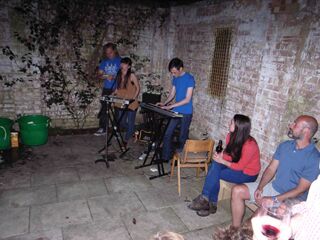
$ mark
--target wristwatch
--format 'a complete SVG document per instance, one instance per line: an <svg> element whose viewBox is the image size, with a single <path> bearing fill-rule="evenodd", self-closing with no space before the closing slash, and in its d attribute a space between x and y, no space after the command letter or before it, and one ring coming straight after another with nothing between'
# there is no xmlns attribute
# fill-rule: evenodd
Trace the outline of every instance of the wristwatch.
<svg viewBox="0 0 320 240"><path fill-rule="evenodd" d="M272 200L276 203L280 202L279 201L276 196L272 196Z"/></svg>

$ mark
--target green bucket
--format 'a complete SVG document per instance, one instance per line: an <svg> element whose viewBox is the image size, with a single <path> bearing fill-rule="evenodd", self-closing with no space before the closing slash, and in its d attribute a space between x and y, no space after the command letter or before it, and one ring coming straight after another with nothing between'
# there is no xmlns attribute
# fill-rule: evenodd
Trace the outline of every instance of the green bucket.
<svg viewBox="0 0 320 240"><path fill-rule="evenodd" d="M13 124L13 121L7 118L1 118L0 116L0 150L2 150L9 149L11 146L11 128Z"/></svg>
<svg viewBox="0 0 320 240"><path fill-rule="evenodd" d="M29 115L21 117L17 120L19 124L21 141L24 144L30 146L36 146L46 144L48 140L48 130L50 122L50 118L46 116L40 115Z"/></svg>

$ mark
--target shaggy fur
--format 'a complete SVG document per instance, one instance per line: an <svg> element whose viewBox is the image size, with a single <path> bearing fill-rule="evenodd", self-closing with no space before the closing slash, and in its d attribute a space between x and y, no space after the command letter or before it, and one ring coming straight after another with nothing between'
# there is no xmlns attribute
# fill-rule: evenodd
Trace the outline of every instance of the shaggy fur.
<svg viewBox="0 0 320 240"><path fill-rule="evenodd" d="M251 223L250 225L245 224L245 225L238 228L237 228L230 226L224 229L220 229L213 235L213 239L216 240L252 240L253 238L253 231L251 227Z"/></svg>

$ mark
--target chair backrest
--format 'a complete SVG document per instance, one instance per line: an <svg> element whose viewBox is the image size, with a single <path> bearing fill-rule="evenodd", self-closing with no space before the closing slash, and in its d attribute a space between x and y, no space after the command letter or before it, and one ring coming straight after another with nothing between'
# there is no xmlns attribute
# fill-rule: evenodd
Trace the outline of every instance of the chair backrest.
<svg viewBox="0 0 320 240"><path fill-rule="evenodd" d="M182 163L187 162L194 162L205 161L210 162L210 161L212 157L214 144L214 140L210 139L204 140L192 140L188 139L185 144L184 147L181 160Z"/></svg>

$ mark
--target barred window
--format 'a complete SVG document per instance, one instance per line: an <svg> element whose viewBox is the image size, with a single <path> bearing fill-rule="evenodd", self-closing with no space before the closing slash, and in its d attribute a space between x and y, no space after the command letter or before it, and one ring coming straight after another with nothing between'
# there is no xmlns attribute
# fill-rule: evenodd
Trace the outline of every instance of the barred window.
<svg viewBox="0 0 320 240"><path fill-rule="evenodd" d="M215 43L212 64L212 69L210 78L209 83L208 91L211 96L221 98L225 97L228 80L229 65L230 59L231 46L232 28L217 28L215 34Z"/></svg>

